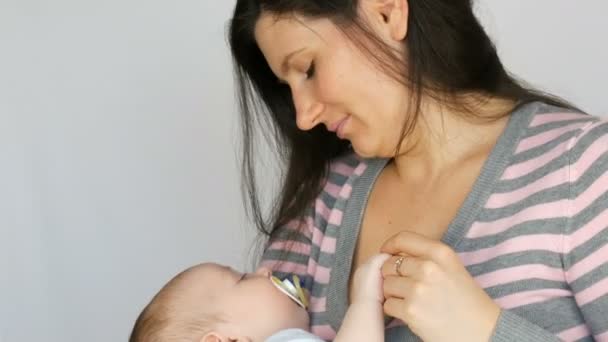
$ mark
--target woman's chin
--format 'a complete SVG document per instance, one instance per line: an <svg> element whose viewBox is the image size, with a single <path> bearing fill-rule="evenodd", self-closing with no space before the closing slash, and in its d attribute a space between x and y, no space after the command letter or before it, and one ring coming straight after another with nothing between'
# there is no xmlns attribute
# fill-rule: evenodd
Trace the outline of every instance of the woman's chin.
<svg viewBox="0 0 608 342"><path fill-rule="evenodd" d="M374 158L378 156L378 152L377 149L367 144L362 144L355 142L351 141L352 147L355 153L359 156L363 158Z"/></svg>

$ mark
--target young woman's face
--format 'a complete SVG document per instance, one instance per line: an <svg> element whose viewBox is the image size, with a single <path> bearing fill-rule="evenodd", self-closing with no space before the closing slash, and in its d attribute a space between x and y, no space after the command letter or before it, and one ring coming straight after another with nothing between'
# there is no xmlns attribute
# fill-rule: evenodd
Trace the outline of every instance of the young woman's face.
<svg viewBox="0 0 608 342"><path fill-rule="evenodd" d="M269 65L279 81L289 85L296 111L297 126L302 130L309 130L319 124L324 124L328 130L333 131L341 138L349 140L357 153L364 157L388 157L394 155L406 118L408 98L407 91L404 86L382 72L374 65L373 58L368 57L357 47L328 19L320 19L312 20L296 16L278 18L272 14L264 13L258 21L255 30L255 38Z"/></svg>

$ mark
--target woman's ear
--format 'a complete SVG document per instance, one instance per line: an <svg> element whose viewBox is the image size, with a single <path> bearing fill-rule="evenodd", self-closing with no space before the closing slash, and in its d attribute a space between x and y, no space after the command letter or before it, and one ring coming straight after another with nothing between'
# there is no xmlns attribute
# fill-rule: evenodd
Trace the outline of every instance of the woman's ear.
<svg viewBox="0 0 608 342"><path fill-rule="evenodd" d="M379 25L382 31L388 34L390 38L397 41L401 41L405 39L408 33L409 5L408 0L361 0L361 8L366 16L370 19L374 21L374 25Z"/></svg>

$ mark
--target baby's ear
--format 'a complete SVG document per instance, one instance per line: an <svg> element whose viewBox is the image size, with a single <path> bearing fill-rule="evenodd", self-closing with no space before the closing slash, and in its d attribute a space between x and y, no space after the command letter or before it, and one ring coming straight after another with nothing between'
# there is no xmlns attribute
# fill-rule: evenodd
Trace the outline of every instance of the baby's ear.
<svg viewBox="0 0 608 342"><path fill-rule="evenodd" d="M209 332L199 341L202 342L251 342L251 339L246 337L229 337L220 333L216 332Z"/></svg>
<svg viewBox="0 0 608 342"><path fill-rule="evenodd" d="M202 342L231 342L232 340L226 336L223 335L217 332L209 332L199 341Z"/></svg>

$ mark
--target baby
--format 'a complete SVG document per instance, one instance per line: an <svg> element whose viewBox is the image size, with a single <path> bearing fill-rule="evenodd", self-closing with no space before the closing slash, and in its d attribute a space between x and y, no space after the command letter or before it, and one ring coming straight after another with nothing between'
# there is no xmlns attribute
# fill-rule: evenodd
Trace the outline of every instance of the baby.
<svg viewBox="0 0 608 342"><path fill-rule="evenodd" d="M130 342L228 342L235 341L250 342L323 341L308 331L307 295L299 286L297 276L293 282L276 280L268 269L260 268L254 273L242 274L228 267L210 263L205 263L187 269L173 278L157 293L139 316L131 333ZM380 269L389 256L385 254L379 254L374 256L356 270L353 281L352 302L334 341L354 341L379 342L384 341L382 278Z"/></svg>

